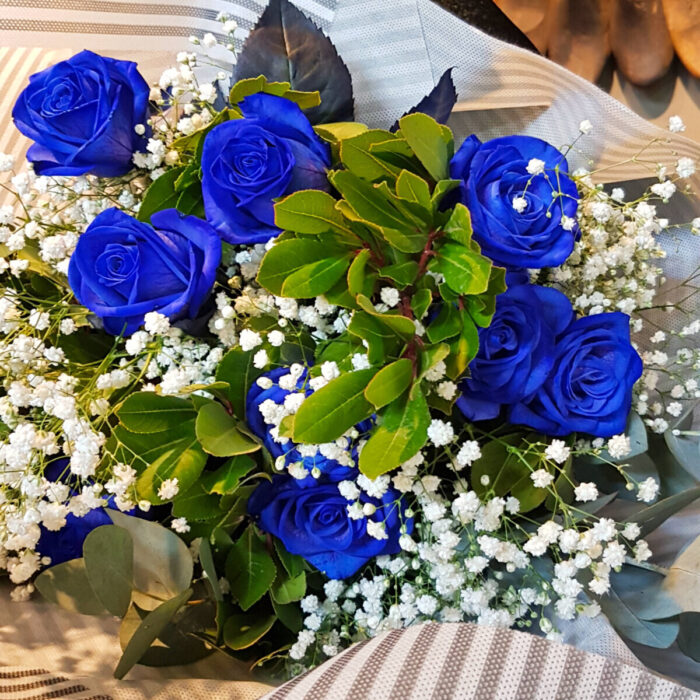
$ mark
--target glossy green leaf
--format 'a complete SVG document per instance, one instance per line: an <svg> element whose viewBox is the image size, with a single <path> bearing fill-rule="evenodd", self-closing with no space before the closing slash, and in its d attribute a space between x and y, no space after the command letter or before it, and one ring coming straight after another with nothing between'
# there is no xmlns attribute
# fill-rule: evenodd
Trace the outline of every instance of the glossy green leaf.
<svg viewBox="0 0 700 700"><path fill-rule="evenodd" d="M280 540L276 539L274 541L275 551L278 557L289 577L296 577L305 570L305 564L304 560L301 556L292 554L288 552Z"/></svg>
<svg viewBox="0 0 700 700"><path fill-rule="evenodd" d="M320 124L315 126L315 131L325 139L333 141L342 141L356 136L367 131L368 127L363 124L355 122L336 122L334 123L328 123Z"/></svg>
<svg viewBox="0 0 700 700"><path fill-rule="evenodd" d="M399 174L400 169L388 162L380 156L369 150L372 144L393 140L397 137L389 132L381 130L368 130L353 137L342 140L340 144L340 160L349 171L367 180L376 180L380 178L394 178Z"/></svg>
<svg viewBox="0 0 700 700"><path fill-rule="evenodd" d="M443 231L446 236L465 246L469 246L471 242L472 232L471 216L468 209L462 203L458 203L455 207L448 221L443 228Z"/></svg>
<svg viewBox="0 0 700 700"><path fill-rule="evenodd" d="M281 605L285 605L294 602L300 601L306 593L306 575L304 571L296 576L290 577L285 574L278 575L271 588L271 595L274 600Z"/></svg>
<svg viewBox="0 0 700 700"><path fill-rule="evenodd" d="M235 492L242 478L255 468L256 464L255 460L246 454L233 457L215 471L211 472L205 472L202 476L200 480L202 484L208 493L224 495Z"/></svg>
<svg viewBox="0 0 700 700"><path fill-rule="evenodd" d="M371 415L373 408L364 395L364 390L377 371L373 369L365 369L341 375L307 398L297 412L294 424L294 441L315 444L329 442L338 438L348 429Z"/></svg>
<svg viewBox="0 0 700 700"><path fill-rule="evenodd" d="M362 311L355 311L348 326L348 332L366 341L367 345L369 362L373 365L383 363L387 356L397 353L402 341L392 329L382 323L375 317Z"/></svg>
<svg viewBox="0 0 700 700"><path fill-rule="evenodd" d="M132 539L128 531L115 525L103 525L91 531L87 536L83 544L83 554L86 574L91 588L104 607L113 615L123 617L129 608L133 584L133 562L134 556Z"/></svg>
<svg viewBox="0 0 700 700"><path fill-rule="evenodd" d="M400 288L406 287L414 282L419 268L418 263L412 260L409 260L404 262L380 268L379 274L383 277L387 277L394 281Z"/></svg>
<svg viewBox="0 0 700 700"><path fill-rule="evenodd" d="M309 298L318 296L323 294L333 287L345 274L350 264L352 256L352 252L346 252L307 264L291 273L283 282L280 295L285 297L298 298Z"/></svg>
<svg viewBox="0 0 700 700"><path fill-rule="evenodd" d="M220 505L220 499L218 495L208 493L201 482L197 481L186 491L177 494L173 502L172 515L178 518L183 517L189 522L203 522L213 520L219 518L223 515Z"/></svg>
<svg viewBox="0 0 700 700"><path fill-rule="evenodd" d="M117 415L122 424L127 430L137 433L156 433L175 428L185 422L194 418L195 413L190 401L172 396L162 396L153 392L138 392L129 396L117 409Z"/></svg>
<svg viewBox="0 0 700 700"><path fill-rule="evenodd" d="M176 596L161 604L146 616L129 641L114 673L115 678L122 679L128 672L142 657L180 609L190 598L193 591L189 588Z"/></svg>
<svg viewBox="0 0 700 700"><path fill-rule="evenodd" d="M411 301L411 308L416 319L421 320L427 312L432 302L432 292L428 289L419 289L413 295Z"/></svg>
<svg viewBox="0 0 700 700"><path fill-rule="evenodd" d="M488 258L458 243L448 242L440 246L435 257L431 263L431 268L443 274L446 282L450 288L459 294L479 294L487 290L492 262Z"/></svg>
<svg viewBox="0 0 700 700"><path fill-rule="evenodd" d="M263 596L270 588L276 577L276 568L272 558L252 525L249 525L243 534L235 543L229 552L225 565L226 575L230 585L232 595L243 610L247 610Z"/></svg>
<svg viewBox="0 0 700 700"><path fill-rule="evenodd" d="M454 303L446 302L441 305L437 315L426 328L426 336L431 343L439 343L447 339L457 336L461 331L463 327L463 319L462 315Z"/></svg>
<svg viewBox="0 0 700 700"><path fill-rule="evenodd" d="M463 326L458 337L450 342L450 353L446 360L447 370L447 376L454 381L464 373L472 359L476 356L479 346L479 341L478 330L475 325L467 315L462 313Z"/></svg>
<svg viewBox="0 0 700 700"><path fill-rule="evenodd" d="M350 233L341 214L336 208L336 200L329 194L320 190L301 190L291 194L275 204L275 223L279 228L305 234L318 234L337 229L345 230Z"/></svg>
<svg viewBox="0 0 700 700"><path fill-rule="evenodd" d="M37 589L46 600L67 610L85 615L102 615L107 614L107 610L94 593L88 579L84 559L73 559L48 568L41 573L34 582Z"/></svg>
<svg viewBox="0 0 700 700"><path fill-rule="evenodd" d="M255 353L247 352L238 347L232 349L223 357L216 370L216 379L226 381L229 385L228 395L234 410L234 414L241 419L245 419L245 405L247 393L257 378L261 376L263 370L254 367L253 360Z"/></svg>
<svg viewBox="0 0 700 700"><path fill-rule="evenodd" d="M427 440L427 430L430 423L430 414L425 398L418 390L413 397L408 393L391 404L382 412L379 425L375 428L360 454L359 468L362 473L373 479L380 475L390 471L416 454Z"/></svg>
<svg viewBox="0 0 700 700"><path fill-rule="evenodd" d="M376 373L367 386L364 393L366 399L377 408L385 406L401 396L411 383L413 376L413 365L409 359L403 358L385 366L380 371Z"/></svg>
<svg viewBox="0 0 700 700"><path fill-rule="evenodd" d="M329 245L309 238L284 240L277 243L267 252L262 261L257 277L258 282L270 292L279 296L282 292L283 286L289 277L306 266L326 259L338 251L331 248L329 250Z"/></svg>
<svg viewBox="0 0 700 700"><path fill-rule="evenodd" d="M225 644L230 648L236 650L246 649L254 644L264 636L272 627L276 620L276 615L262 616L255 614L243 615L239 614L230 616L226 621L223 635Z"/></svg>
<svg viewBox="0 0 700 700"><path fill-rule="evenodd" d="M237 428L235 420L220 403L213 402L204 406L199 410L196 421L196 435L203 449L208 453L217 457L225 457L254 452L260 449L260 445L245 435Z"/></svg>
<svg viewBox="0 0 700 700"><path fill-rule="evenodd" d="M358 294L356 298L359 307L366 313L372 316L390 329L400 341L407 342L413 338L415 334L415 326L412 320L394 311L384 312L377 311L371 301L364 295Z"/></svg>
<svg viewBox="0 0 700 700"><path fill-rule="evenodd" d="M354 296L363 292L365 279L365 269L371 253L369 249L363 248L355 257L349 267L347 274L348 292Z"/></svg>
<svg viewBox="0 0 700 700"><path fill-rule="evenodd" d="M407 170L403 170L397 179L396 184L396 192L399 197L417 203L430 210L432 205L430 190L427 182L417 175Z"/></svg>
<svg viewBox="0 0 700 700"><path fill-rule="evenodd" d="M219 578L216 571L213 555L212 547L208 538L204 537L201 541L199 551L199 559L215 599L218 603L223 600L223 594L219 582Z"/></svg>
<svg viewBox="0 0 700 700"><path fill-rule="evenodd" d="M184 171L185 167L177 167L166 171L149 186L144 195L137 216L140 221L150 223L150 218L153 213L175 207L179 198L180 194L175 191L175 183Z"/></svg>
<svg viewBox="0 0 700 700"><path fill-rule="evenodd" d="M431 198L434 211L438 211L445 195L452 191L456 188L459 187L462 182L461 180L444 179L437 182L434 188L433 193Z"/></svg>
<svg viewBox="0 0 700 700"><path fill-rule="evenodd" d="M177 479L180 492L186 491L196 482L203 470L207 460L207 456L199 446L196 439L179 442L169 451L159 457L145 469L136 482L136 488L140 498L155 504L161 504L165 502L158 494L160 488L163 482L169 479Z"/></svg>
<svg viewBox="0 0 700 700"><path fill-rule="evenodd" d="M402 137L405 138L414 153L433 179L437 181L449 178L449 162L453 154L453 144L445 141L443 129L433 118L421 113L414 113L402 117L399 122Z"/></svg>

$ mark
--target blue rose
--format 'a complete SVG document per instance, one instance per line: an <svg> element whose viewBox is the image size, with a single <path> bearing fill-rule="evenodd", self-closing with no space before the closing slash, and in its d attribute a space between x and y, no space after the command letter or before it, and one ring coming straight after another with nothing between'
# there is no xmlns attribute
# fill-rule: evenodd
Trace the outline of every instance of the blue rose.
<svg viewBox="0 0 700 700"><path fill-rule="evenodd" d="M497 264L509 268L537 268L558 266L566 260L572 252L577 230L562 226L562 216L575 220L578 203L578 193L575 183L569 178L567 161L561 153L546 142L536 138L524 136L511 136L494 139L483 143L475 136L469 136L450 162L450 177L463 181L458 195L470 211L475 239L481 247L483 253ZM545 173L532 175L526 170L532 158L544 162ZM524 210L517 212L512 202L517 198L524 199Z"/></svg>
<svg viewBox="0 0 700 700"><path fill-rule="evenodd" d="M368 518L352 519L347 511L349 503L340 493L336 484L319 482L311 488L299 488L294 477L275 475L272 482L262 481L248 501L248 512L256 518L260 528L278 538L289 552L303 557L332 579L343 579L352 575L371 559L384 554L395 554L400 551L399 540L403 525L407 534L413 530L413 520L405 517L399 493L390 488L381 499L360 495L360 502L373 504L377 508L371 519L376 522L384 522L386 539L376 539L367 533Z"/></svg>
<svg viewBox="0 0 700 700"><path fill-rule="evenodd" d="M86 173L107 177L123 175L132 168L132 154L145 148L145 139L133 130L137 124L145 124L148 117L149 86L138 71L135 63L103 57L87 50L31 76L29 84L20 95L13 109L13 118L18 130L35 142L29 149L27 155L39 175L80 175Z"/></svg>
<svg viewBox="0 0 700 700"><path fill-rule="evenodd" d="M302 189L329 190L326 171L330 165L330 148L317 136L307 118L295 103L277 96L260 93L245 98L239 105L244 118L226 122L213 128L205 138L202 156L202 187L206 217L219 232L223 239L233 244L247 244L265 242L281 233L274 223L274 200Z"/></svg>
<svg viewBox="0 0 700 700"><path fill-rule="evenodd" d="M58 531L49 530L41 525L41 534L35 550L43 557L49 557L51 567L69 560L83 557L83 543L90 532L100 526L114 524L105 509L101 507L92 509L80 517L70 514L66 515L66 524ZM44 477L49 481L66 483L70 488L70 495L75 496L80 492L78 480L70 474L67 468L69 460L62 458L53 462L44 470ZM151 509L148 514L142 511L132 510L126 514L145 519L150 519L155 513L157 509ZM106 507L116 509L114 495L106 501Z"/></svg>
<svg viewBox="0 0 700 700"><path fill-rule="evenodd" d="M632 387L642 374L642 361L630 342L629 317L619 311L580 318L574 322L558 337L553 354L553 366L547 378L533 396L513 406L509 416L510 422L529 426L548 435L562 436L581 431L597 437L607 437L624 432L632 398Z"/></svg>
<svg viewBox="0 0 700 700"><path fill-rule="evenodd" d="M192 216L184 216L174 209L157 212L151 216L152 225L141 222L115 208L100 213L80 237L70 261L68 279L72 290L80 302L102 319L106 331L113 335L133 333L142 323L146 313L156 311L174 320L186 317L194 318L212 288L221 255L221 241L209 223Z"/></svg>
<svg viewBox="0 0 700 700"><path fill-rule="evenodd" d="M469 367L470 376L459 384L462 394L456 404L469 420L482 420L494 418L500 413L502 405L514 404L529 396L543 384L553 366L555 338L573 322L574 314L571 304L567 297L556 289L527 284L512 286L497 298L496 311L490 326L479 330L479 351Z"/></svg>
<svg viewBox="0 0 700 700"><path fill-rule="evenodd" d="M356 443L349 444L345 450L347 457L342 463L335 459L327 457L320 452L310 455L303 455L304 447L286 438L274 438L272 432L274 425L266 422L260 408L264 402L271 401L281 406L286 398L291 392L280 387L277 382L283 376L289 374L289 367L282 367L269 372L262 376L269 378L274 383L269 388L263 389L256 382L249 390L246 401L246 420L252 432L263 441L264 445L274 459L284 456L284 465L300 464L309 472L309 476L296 482L301 487L315 486L316 480L310 473L316 469L330 481L336 482L353 478L358 474L355 466L357 462L357 452ZM307 374L306 369L297 382L297 390L304 390L305 395L310 395L312 391L307 382ZM366 420L355 426L361 435L368 432L372 425L371 420Z"/></svg>

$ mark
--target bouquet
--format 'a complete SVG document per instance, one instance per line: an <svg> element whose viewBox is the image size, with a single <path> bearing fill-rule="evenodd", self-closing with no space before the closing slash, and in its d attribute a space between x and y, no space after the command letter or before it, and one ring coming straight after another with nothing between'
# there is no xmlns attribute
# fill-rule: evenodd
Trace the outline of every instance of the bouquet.
<svg viewBox="0 0 700 700"><path fill-rule="evenodd" d="M430 94L386 130L353 122L352 78L329 39L287 0L273 0L237 55L211 35L191 39L200 52L183 52L151 87L133 64L84 51L33 76L13 108L15 126L32 141L24 171L0 158L14 201L0 209L0 421L0 561L20 602L34 593L81 614L119 616L123 656L114 674L122 679L135 664L183 664L219 650L276 679L299 674L361 639L428 620L520 627L556 640L567 620L604 613L625 639L663 649L674 643L697 660L698 539L667 570L651 563L646 535L700 496L700 454L691 416L698 397L700 321L692 315L699 271L664 292L662 237L700 234L700 219L685 227L662 218L660 207L673 196L690 195L694 161L679 157L674 170L650 163L656 182L635 195L599 184L596 169L570 171L566 156L582 149L592 125L584 118L569 145L515 135L482 142L475 134L458 143L446 122L457 98L448 70ZM236 65L203 83L198 70L213 51L228 51ZM687 315L680 330L658 325L660 307ZM222 14L222 34L232 38L236 23Z"/></svg>

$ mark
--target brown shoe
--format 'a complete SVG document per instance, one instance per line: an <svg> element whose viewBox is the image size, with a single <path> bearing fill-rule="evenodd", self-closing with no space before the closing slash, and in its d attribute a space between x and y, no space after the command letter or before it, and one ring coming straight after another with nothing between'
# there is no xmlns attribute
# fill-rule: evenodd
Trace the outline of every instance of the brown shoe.
<svg viewBox="0 0 700 700"><path fill-rule="evenodd" d="M570 70L593 82L599 77L610 52L608 37L608 16L609 0L550 0L549 9L550 13L548 51L549 57Z"/></svg>
<svg viewBox="0 0 700 700"><path fill-rule="evenodd" d="M662 0L608 0L611 6L610 29L610 44L619 69L628 80L637 85L647 85L662 77L668 71L674 56L674 50L666 24Z"/></svg>
<svg viewBox="0 0 700 700"><path fill-rule="evenodd" d="M696 77L700 77L700 0L663 0L663 8L672 42L678 56L690 73Z"/></svg>
<svg viewBox="0 0 700 700"><path fill-rule="evenodd" d="M548 26L549 22L548 7L551 0L493 0L499 8L521 31L525 33L541 54L546 55L549 31Z"/></svg>

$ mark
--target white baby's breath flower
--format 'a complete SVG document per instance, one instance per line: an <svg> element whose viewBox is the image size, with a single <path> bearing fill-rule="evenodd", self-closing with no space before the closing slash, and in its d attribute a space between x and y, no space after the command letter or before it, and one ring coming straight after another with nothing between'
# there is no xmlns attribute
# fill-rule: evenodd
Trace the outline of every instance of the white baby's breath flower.
<svg viewBox="0 0 700 700"><path fill-rule="evenodd" d="M161 500L169 500L175 497L179 491L179 483L178 478L167 479L163 481L158 490L158 495Z"/></svg>
<svg viewBox="0 0 700 700"><path fill-rule="evenodd" d="M545 450L545 456L549 459L561 464L567 461L570 455L570 449L563 440L554 439L551 443Z"/></svg>
<svg viewBox="0 0 700 700"><path fill-rule="evenodd" d="M545 488L554 481L554 476L545 470L543 469L539 469L530 474L530 477L534 485L538 488Z"/></svg>

